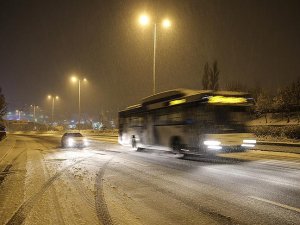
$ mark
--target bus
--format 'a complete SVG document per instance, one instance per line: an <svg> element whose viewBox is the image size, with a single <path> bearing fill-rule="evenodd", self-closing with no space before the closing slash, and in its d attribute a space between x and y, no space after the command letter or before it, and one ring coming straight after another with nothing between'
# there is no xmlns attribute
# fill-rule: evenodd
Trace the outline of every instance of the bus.
<svg viewBox="0 0 300 225"><path fill-rule="evenodd" d="M196 90L184 89L177 89L159 93L145 98L139 104L128 107L124 110L119 112L119 144L126 146L130 146L137 149L153 149L170 150L175 153L188 154L214 154L218 152L239 151L243 151L255 147L256 141L253 134L247 132L246 122L250 117L251 108L254 104L254 100L248 93L227 91Z"/></svg>

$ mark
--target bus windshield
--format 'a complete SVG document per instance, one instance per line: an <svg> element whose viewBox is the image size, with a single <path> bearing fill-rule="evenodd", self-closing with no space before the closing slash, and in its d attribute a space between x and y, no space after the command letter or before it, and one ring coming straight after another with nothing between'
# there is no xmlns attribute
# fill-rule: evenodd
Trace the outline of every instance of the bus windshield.
<svg viewBox="0 0 300 225"><path fill-rule="evenodd" d="M207 127L213 130L213 133L233 133L246 132L246 128L245 123L250 119L250 115L249 110L247 107L240 107L216 106L209 109L209 113L211 116L209 123Z"/></svg>

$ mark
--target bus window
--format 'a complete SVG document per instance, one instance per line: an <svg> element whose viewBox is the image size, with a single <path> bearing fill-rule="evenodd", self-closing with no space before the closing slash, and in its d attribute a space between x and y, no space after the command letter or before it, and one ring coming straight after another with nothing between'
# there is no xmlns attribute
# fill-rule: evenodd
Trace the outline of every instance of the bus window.
<svg viewBox="0 0 300 225"><path fill-rule="evenodd" d="M180 113L173 113L168 115L168 119L169 123L179 123L183 121L183 113L179 112Z"/></svg>
<svg viewBox="0 0 300 225"><path fill-rule="evenodd" d="M139 127L143 126L143 118L141 117L131 117L130 120L130 126L133 127Z"/></svg>

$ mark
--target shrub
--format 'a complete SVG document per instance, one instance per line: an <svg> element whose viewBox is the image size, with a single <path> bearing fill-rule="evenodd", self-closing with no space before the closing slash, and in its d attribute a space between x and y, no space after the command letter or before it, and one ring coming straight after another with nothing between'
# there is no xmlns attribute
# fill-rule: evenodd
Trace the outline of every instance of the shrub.
<svg viewBox="0 0 300 225"><path fill-rule="evenodd" d="M270 126L257 126L249 127L249 131L253 133L257 136L259 137L263 137L270 136L276 138L276 137L285 138L296 139L300 139L300 127L299 125L283 126L274 126L268 125Z"/></svg>

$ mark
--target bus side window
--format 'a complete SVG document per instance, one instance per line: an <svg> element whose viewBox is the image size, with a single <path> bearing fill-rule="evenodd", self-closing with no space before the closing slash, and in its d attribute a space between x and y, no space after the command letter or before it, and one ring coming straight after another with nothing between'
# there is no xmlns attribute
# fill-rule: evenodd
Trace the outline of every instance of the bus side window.
<svg viewBox="0 0 300 225"><path fill-rule="evenodd" d="M131 117L130 120L131 118L130 122L130 126L133 127L139 127L143 126L143 117Z"/></svg>
<svg viewBox="0 0 300 225"><path fill-rule="evenodd" d="M160 115L155 115L154 120L154 124L157 125L163 125L167 124L167 115L162 114Z"/></svg>
<svg viewBox="0 0 300 225"><path fill-rule="evenodd" d="M178 123L183 121L183 113L179 112L180 113L173 113L168 115L168 122L171 123Z"/></svg>

